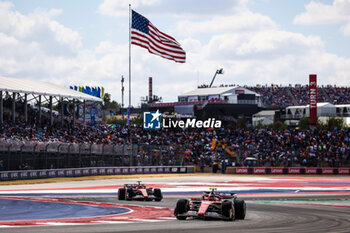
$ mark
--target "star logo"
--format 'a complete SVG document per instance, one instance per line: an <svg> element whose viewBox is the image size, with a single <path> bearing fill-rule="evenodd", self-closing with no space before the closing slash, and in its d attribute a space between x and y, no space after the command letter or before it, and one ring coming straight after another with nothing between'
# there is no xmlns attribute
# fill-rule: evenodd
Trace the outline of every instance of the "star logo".
<svg viewBox="0 0 350 233"><path fill-rule="evenodd" d="M144 129L160 129L161 127L161 114L158 109L156 112L144 112L143 115L143 125Z"/></svg>
<svg viewBox="0 0 350 233"><path fill-rule="evenodd" d="M151 114L153 117L151 121L152 122L157 119L158 122L159 120L159 116L161 116L161 113L160 115L159 111L158 109L155 113L151 113Z"/></svg>

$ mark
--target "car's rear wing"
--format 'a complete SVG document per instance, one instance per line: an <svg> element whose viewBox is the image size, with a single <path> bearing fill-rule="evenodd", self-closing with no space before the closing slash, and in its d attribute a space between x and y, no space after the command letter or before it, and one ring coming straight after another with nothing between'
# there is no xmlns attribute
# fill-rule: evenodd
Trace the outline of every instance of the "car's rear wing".
<svg viewBox="0 0 350 233"><path fill-rule="evenodd" d="M221 197L222 198L233 198L237 196L237 193L231 192L218 192L216 190L214 194ZM203 193L204 195L208 195L212 194L212 191L204 191Z"/></svg>

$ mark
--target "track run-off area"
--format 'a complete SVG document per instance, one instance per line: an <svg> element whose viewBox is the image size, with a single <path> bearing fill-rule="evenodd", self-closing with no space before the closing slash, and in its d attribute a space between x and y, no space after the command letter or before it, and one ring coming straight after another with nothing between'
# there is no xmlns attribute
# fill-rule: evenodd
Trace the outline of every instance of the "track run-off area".
<svg viewBox="0 0 350 233"><path fill-rule="evenodd" d="M30 184L0 185L0 232L141 232L174 232L300 232L349 232L350 226L349 220L350 212L350 176L268 176L208 174L189 174L168 176L164 174L156 176L122 176L88 180L69 180L62 182L40 183L44 181L39 179L37 184L32 180ZM245 200L247 204L247 215L245 220L232 221L188 219L184 221L176 220L172 212L179 198L200 197L203 191L207 191L213 187L220 191L233 191L237 193L239 199ZM126 183L135 183L140 180L149 187L161 189L164 197L161 202L138 201L118 201L117 196L118 189Z"/></svg>

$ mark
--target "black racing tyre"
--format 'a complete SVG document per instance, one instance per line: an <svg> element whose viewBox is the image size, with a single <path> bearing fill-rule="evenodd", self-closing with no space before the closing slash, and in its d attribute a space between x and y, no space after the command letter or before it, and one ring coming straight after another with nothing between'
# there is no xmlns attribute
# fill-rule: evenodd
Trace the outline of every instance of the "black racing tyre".
<svg viewBox="0 0 350 233"><path fill-rule="evenodd" d="M187 216L178 216L178 214L186 213L189 209L189 201L186 199L181 199L177 201L176 207L174 211L174 214L178 220L186 220Z"/></svg>
<svg viewBox="0 0 350 233"><path fill-rule="evenodd" d="M126 200L132 200L132 198L134 194L133 189L127 189L127 196Z"/></svg>
<svg viewBox="0 0 350 233"><path fill-rule="evenodd" d="M234 201L235 211L235 218L238 219L243 219L241 220L245 219L246 213L246 204L244 200L236 200Z"/></svg>
<svg viewBox="0 0 350 233"><path fill-rule="evenodd" d="M155 202L156 201L161 201L163 197L160 189L154 189Z"/></svg>
<svg viewBox="0 0 350 233"><path fill-rule="evenodd" d="M228 202L223 202L222 205L222 215L226 217L228 221L232 221L234 220L233 205L231 201L226 201Z"/></svg>
<svg viewBox="0 0 350 233"><path fill-rule="evenodd" d="M118 191L118 199L121 200L125 200L126 193L126 189L124 188L119 188Z"/></svg>

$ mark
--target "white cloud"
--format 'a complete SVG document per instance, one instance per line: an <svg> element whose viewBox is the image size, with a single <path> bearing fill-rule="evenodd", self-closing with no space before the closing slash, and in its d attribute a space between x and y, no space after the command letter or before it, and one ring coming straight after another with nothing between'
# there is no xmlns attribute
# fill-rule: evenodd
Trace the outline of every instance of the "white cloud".
<svg viewBox="0 0 350 233"><path fill-rule="evenodd" d="M178 31L186 35L192 35L198 33L212 34L225 32L238 31L253 31L251 30L257 31L269 29L276 28L278 27L276 23L272 21L269 17L259 14L244 10L232 15L226 16L215 16L209 20L205 21L183 21L179 23L178 27Z"/></svg>
<svg viewBox="0 0 350 233"><path fill-rule="evenodd" d="M305 6L306 12L302 13L298 15L294 18L294 23L296 24L317 25L332 24L350 20L350 0L334 0L333 4L329 5L318 2L311 2Z"/></svg>
<svg viewBox="0 0 350 233"><path fill-rule="evenodd" d="M333 5L329 5L318 2L311 2L305 6L306 11L300 14L295 17L293 22L296 24L305 25L325 25L342 23L346 22L346 25L340 28L341 32L346 36L350 35L350 31L349 27L350 21L350 0L334 0L332 4Z"/></svg>
<svg viewBox="0 0 350 233"><path fill-rule="evenodd" d="M169 16L184 17L182 16L191 17L201 15L226 15L230 13L238 12L246 8L245 4L250 0L221 0L217 2L210 0L178 0L174 1L164 0L104 0L104 2L99 5L98 12L103 15L118 17L128 16L128 8L130 3L132 8L143 13L161 14Z"/></svg>
<svg viewBox="0 0 350 233"><path fill-rule="evenodd" d="M341 27L341 32L346 36L350 36L350 22L345 25Z"/></svg>
<svg viewBox="0 0 350 233"><path fill-rule="evenodd" d="M223 67L226 73L217 77L214 85L222 83L248 85L276 83L285 85L298 83L305 84L310 73L318 74L320 84L340 84L347 85L350 71L350 59L325 52L324 43L320 37L305 35L284 30L269 17L252 12L237 3L243 1L237 1L235 7L240 6L241 11L233 11L225 16L209 15L205 18L201 18L196 12L190 17L183 17L184 21L179 23L176 32L180 36L176 37L187 53L187 63L179 64L148 53L145 49L132 46L132 92L133 106L140 102L140 97L147 95L148 77L153 77L154 88L153 93L162 97L166 101L176 101L179 94L195 88L197 84L210 83L216 69ZM14 9L13 4L6 2L0 2L0 75L23 78L44 80L67 86L72 85L93 85L104 86L107 92L112 94L112 98L120 102L121 98L120 84L121 74L125 77L125 89L128 90L128 44L114 41L101 41L93 50L84 48L80 34L76 31L55 20L56 15L62 14L61 10L54 9L43 12L36 11L30 14L22 14ZM343 29L345 34L350 31L349 26L345 25ZM127 90L125 94L125 107L128 103ZM145 4L141 0L138 4ZM105 1L111 5L113 2Z"/></svg>
<svg viewBox="0 0 350 233"><path fill-rule="evenodd" d="M99 6L98 11L100 14L105 15L116 17L121 17L130 15L129 14L129 4L131 4L133 8L136 8L140 6L151 6L158 2L158 0L104 0L104 2Z"/></svg>

